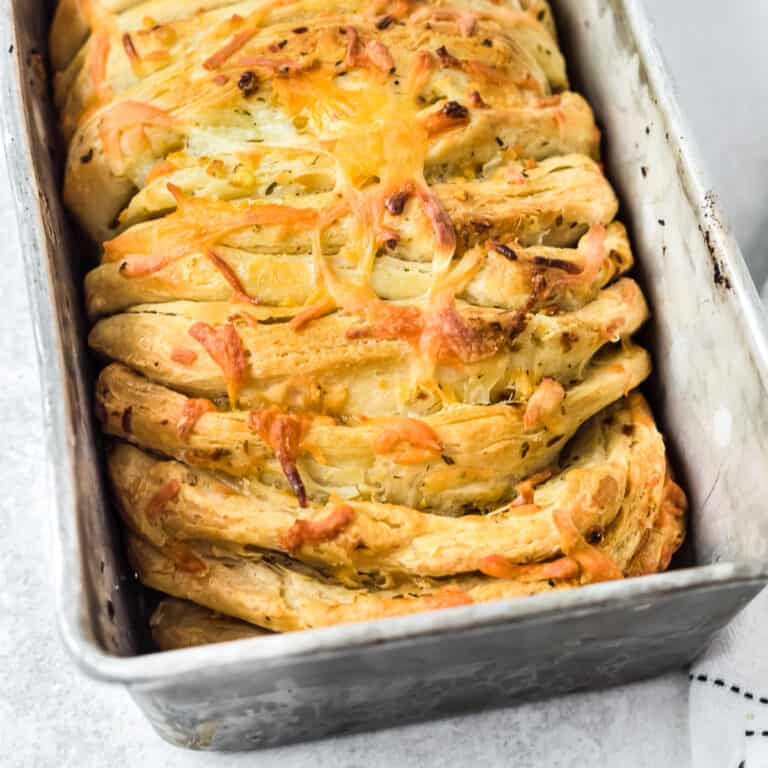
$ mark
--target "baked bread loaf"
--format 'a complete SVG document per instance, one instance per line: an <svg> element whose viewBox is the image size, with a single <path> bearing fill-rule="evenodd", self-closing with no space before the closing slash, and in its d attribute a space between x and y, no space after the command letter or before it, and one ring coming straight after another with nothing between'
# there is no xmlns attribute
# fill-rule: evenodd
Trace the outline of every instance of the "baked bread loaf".
<svg viewBox="0 0 768 768"><path fill-rule="evenodd" d="M638 388L650 373L650 356L631 339L649 315L642 291L629 275L634 258L614 193L599 164L599 135L590 106L570 88L549 5L545 0L108 0L61 0L51 34L56 100L69 149L64 184L65 201L102 256L84 284L92 348L106 363L96 385L96 410L109 441L108 466L133 565L146 585L176 598L162 600L152 620L153 637L162 649L359 621L532 594L665 570L684 536L685 496L673 479L662 438Z"/></svg>

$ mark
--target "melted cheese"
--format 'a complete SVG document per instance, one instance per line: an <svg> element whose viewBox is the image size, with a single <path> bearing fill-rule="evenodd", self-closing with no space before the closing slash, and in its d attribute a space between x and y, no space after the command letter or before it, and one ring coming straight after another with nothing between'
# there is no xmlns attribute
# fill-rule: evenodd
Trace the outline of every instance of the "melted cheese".
<svg viewBox="0 0 768 768"><path fill-rule="evenodd" d="M299 519L281 536L280 543L288 552L294 552L304 546L317 544L331 541L337 538L353 520L355 515L354 510L349 506L343 504L335 507L327 517L319 520L311 520Z"/></svg>
<svg viewBox="0 0 768 768"><path fill-rule="evenodd" d="M249 414L248 425L274 452L293 491L302 507L307 507L307 498L306 489L296 466L296 461L302 449L302 442L310 422L307 417L281 413L275 408L262 411L256 411Z"/></svg>
<svg viewBox="0 0 768 768"><path fill-rule="evenodd" d="M206 413L216 410L215 406L210 400L202 398L190 398L185 403L182 411L182 415L177 424L177 430L181 439L187 439L190 434L201 417Z"/></svg>
<svg viewBox="0 0 768 768"><path fill-rule="evenodd" d="M198 199L184 199L176 188L170 187L176 196L178 206L177 210L163 219L159 227L135 227L104 244L104 261L125 260L120 272L126 277L146 275L158 270L175 260L196 252L206 252L227 234L256 226L285 226L310 228L316 225L320 217L316 210L308 208L298 208L254 202L241 204L235 207L227 204ZM130 254L142 254L132 258Z"/></svg>
<svg viewBox="0 0 768 768"><path fill-rule="evenodd" d="M223 377L227 385L229 399L232 406L236 406L240 388L245 381L246 371L245 357L242 342L236 330L232 324L228 323L217 329L204 322L197 322L189 328L189 335L199 343L222 370Z"/></svg>
<svg viewBox="0 0 768 768"><path fill-rule="evenodd" d="M378 420L376 424L381 424L384 428L374 442L374 449L377 454L392 455L393 463L400 464L412 464L425 462L439 457L443 449L440 439L431 427L424 422L416 419L392 417Z"/></svg>
<svg viewBox="0 0 768 768"><path fill-rule="evenodd" d="M172 130L178 125L177 121L165 111L149 104L128 100L116 104L105 111L100 118L100 136L105 153L115 168L122 168L124 153L124 142L132 142L131 150L135 152L136 144L147 141L144 131L147 127L155 127Z"/></svg>
<svg viewBox="0 0 768 768"><path fill-rule="evenodd" d="M181 490L181 483L175 479L170 481L160 488L154 496L150 500L146 508L145 513L148 520L153 521L157 520L163 513L167 505L178 497Z"/></svg>

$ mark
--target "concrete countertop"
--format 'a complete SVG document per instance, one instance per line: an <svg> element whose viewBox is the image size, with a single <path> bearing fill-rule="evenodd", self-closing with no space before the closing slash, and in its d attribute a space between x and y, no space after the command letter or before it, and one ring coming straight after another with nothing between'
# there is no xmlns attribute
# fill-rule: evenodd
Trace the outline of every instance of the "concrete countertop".
<svg viewBox="0 0 768 768"><path fill-rule="evenodd" d="M6 248L4 279L0 287L0 376L0 546L0 655L4 677L0 698L0 762L10 768L32 766L99 768L106 766L208 766L216 768L254 764L292 768L465 765L568 768L588 765L601 766L683 768L690 764L687 716L687 678L684 672L602 693L581 694L504 710L248 755L212 755L183 752L165 744L153 733L124 690L94 683L77 672L64 652L56 631L49 579L48 526L52 513L46 475L37 372L29 313L9 189L0 182L0 237ZM646 0L684 105L746 254L760 283L768 276L768 257L760 235L767 215L762 207L768 190L768 103L757 95L763 88L760 74L768 71L768 60L762 36L768 20L768 3L741 2L725 8L713 0ZM1 160L0 179L7 178L5 162Z"/></svg>

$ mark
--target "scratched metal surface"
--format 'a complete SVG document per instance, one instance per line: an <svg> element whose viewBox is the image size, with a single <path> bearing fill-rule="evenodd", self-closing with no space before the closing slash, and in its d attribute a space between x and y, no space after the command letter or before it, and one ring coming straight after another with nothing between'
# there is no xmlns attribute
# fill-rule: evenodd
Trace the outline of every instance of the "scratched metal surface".
<svg viewBox="0 0 768 768"><path fill-rule="evenodd" d="M694 560L701 567L520 602L504 603L167 654L136 655L142 648L141 593L134 586L120 554L119 537L100 481L98 444L90 420L88 359L84 351L78 286L83 267L59 205L55 137L47 95L31 56L43 49L47 2L14 4L16 71L4 73L3 114L21 224L21 239L35 312L50 456L60 457L52 472L58 508L59 610L64 638L80 664L93 675L126 683L160 733L174 743L201 748L247 748L369 728L578 689L625 682L684 664L755 592L766 579L761 567L712 563L764 557L766 532L760 497L766 498L764 427L765 335L751 282L701 178L642 19L633 0L560 0L555 6L572 63L580 63L577 81L594 103L608 137L608 170L624 202L623 215L631 224L647 290L657 313L647 336L655 351L658 371L652 393L693 500ZM740 368L738 384L728 373Z"/></svg>
<svg viewBox="0 0 768 768"><path fill-rule="evenodd" d="M768 454L768 411L765 400L768 372L766 317L748 270L700 162L686 123L679 114L676 98L638 2L572 1L557 2L561 30L577 56L570 56L575 77L582 84L604 128L607 171L622 201L621 217L627 219L638 255L639 274L654 316L646 332L654 357L656 372L651 387L654 409L669 439L675 461L694 510L693 540L696 563L768 558L768 474L764 457ZM633 36L645 50L640 57L633 52Z"/></svg>
<svg viewBox="0 0 768 768"><path fill-rule="evenodd" d="M285 659L246 666L237 660L237 648L231 647L233 663L225 667L201 668L169 684L135 686L131 692L160 734L171 743L198 749L235 750L261 748L446 716L467 710L501 706L588 688L599 688L645 677L682 665L703 650L710 638L751 596L756 583L725 572L694 586L682 570L679 588L666 593L656 586L644 596L623 594L575 609L554 609L533 617L523 611L517 621L478 622L475 628L444 632L432 631L418 638Z"/></svg>

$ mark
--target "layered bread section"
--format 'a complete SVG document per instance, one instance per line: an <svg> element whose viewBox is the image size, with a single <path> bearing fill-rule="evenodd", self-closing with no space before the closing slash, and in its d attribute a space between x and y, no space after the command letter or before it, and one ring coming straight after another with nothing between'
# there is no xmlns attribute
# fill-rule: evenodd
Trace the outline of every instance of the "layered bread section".
<svg viewBox="0 0 768 768"><path fill-rule="evenodd" d="M109 442L108 467L134 566L145 584L173 597L160 603L152 626L157 645L165 649L505 599L664 570L684 537L685 496L674 482L663 442L639 388L652 369L648 353L632 340L650 312L632 273L633 255L615 195L600 166L600 135L588 103L570 88L549 5L542 0L385 0L321 2L317 0L61 0L52 31L56 99L69 149L63 192L69 207L102 256L84 283L91 347L105 363L94 392L96 411Z"/></svg>

